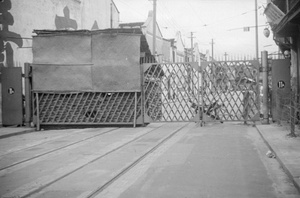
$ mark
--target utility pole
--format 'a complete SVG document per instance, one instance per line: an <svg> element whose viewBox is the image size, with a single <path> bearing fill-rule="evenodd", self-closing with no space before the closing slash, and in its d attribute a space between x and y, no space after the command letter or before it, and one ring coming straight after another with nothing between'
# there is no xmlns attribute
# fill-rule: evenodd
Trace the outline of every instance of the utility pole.
<svg viewBox="0 0 300 198"><path fill-rule="evenodd" d="M193 45L194 47L193 38L196 38L194 37L193 36L193 32L191 32L191 38L190 36L191 40L191 61L194 62L194 52L193 54L194 50L194 48Z"/></svg>
<svg viewBox="0 0 300 198"><path fill-rule="evenodd" d="M214 40L213 38L211 43L210 43L212 46L212 60L214 60L214 43L215 45Z"/></svg>
<svg viewBox="0 0 300 198"><path fill-rule="evenodd" d="M255 28L256 42L256 57L257 61L259 58L259 54L258 41L258 18L257 14L258 16L257 11L257 0L255 0Z"/></svg>
<svg viewBox="0 0 300 198"><path fill-rule="evenodd" d="M227 61L227 57L228 55L225 51L224 57L225 55L225 61Z"/></svg>
<svg viewBox="0 0 300 198"><path fill-rule="evenodd" d="M153 55L155 56L157 52L156 51L156 5L157 7L156 2L158 0L153 0Z"/></svg>
<svg viewBox="0 0 300 198"><path fill-rule="evenodd" d="M110 8L110 12L111 10L110 17L110 27L112 30L113 26L113 5L111 1Z"/></svg>

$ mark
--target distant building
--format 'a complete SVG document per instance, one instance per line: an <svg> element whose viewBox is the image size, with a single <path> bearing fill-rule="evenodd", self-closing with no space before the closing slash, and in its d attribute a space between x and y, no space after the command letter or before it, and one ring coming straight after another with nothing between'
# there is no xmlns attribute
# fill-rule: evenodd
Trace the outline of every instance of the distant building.
<svg viewBox="0 0 300 198"><path fill-rule="evenodd" d="M181 32L178 31L176 34L175 38L175 42L174 47L175 52L174 56L175 62L185 62L186 60L185 47L182 37Z"/></svg>
<svg viewBox="0 0 300 198"><path fill-rule="evenodd" d="M175 38L169 39L165 39L158 24L156 24L156 52L154 52L153 47L153 16L152 11L150 11L147 18L145 22L141 22L121 23L119 26L124 29L129 28L140 28L145 36L151 52L151 54L142 54L141 56L146 58L151 56L155 57L157 62L192 62L191 52L191 48L186 48L182 38L181 32L179 31L176 33ZM194 54L194 61L196 62L205 61L205 55L199 52L199 45L195 42L193 56Z"/></svg>
<svg viewBox="0 0 300 198"><path fill-rule="evenodd" d="M201 66L201 62L207 61L206 60L206 55L200 52L199 45L200 44L196 43L194 45L194 61L200 63Z"/></svg>
<svg viewBox="0 0 300 198"><path fill-rule="evenodd" d="M148 15L148 17L145 22L120 23L119 27L124 29L129 28L140 28L145 36L150 49L151 54L141 54L141 57L143 58L155 57L156 61L161 62L171 62L172 60L171 56L172 54L171 49L171 45L172 41L167 39L164 39L161 31L157 23L156 24L156 52L154 52L153 47L153 14L151 10Z"/></svg>

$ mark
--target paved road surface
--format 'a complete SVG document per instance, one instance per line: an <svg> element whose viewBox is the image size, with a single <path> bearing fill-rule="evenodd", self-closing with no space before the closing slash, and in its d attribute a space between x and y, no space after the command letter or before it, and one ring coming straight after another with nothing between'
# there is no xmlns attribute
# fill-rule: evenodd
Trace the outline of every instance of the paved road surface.
<svg viewBox="0 0 300 198"><path fill-rule="evenodd" d="M242 198L264 197L268 198L277 197L295 198L300 197L296 190L275 159L267 158L265 154L268 150L259 135L255 127L229 123L223 124L217 123L199 127L192 123L155 123L143 128L105 128L47 131L11 137L0 140L0 197L39 197L43 198L62 197L106 197L137 198L146 197L152 198L159 197L210 197L215 198L219 197Z"/></svg>

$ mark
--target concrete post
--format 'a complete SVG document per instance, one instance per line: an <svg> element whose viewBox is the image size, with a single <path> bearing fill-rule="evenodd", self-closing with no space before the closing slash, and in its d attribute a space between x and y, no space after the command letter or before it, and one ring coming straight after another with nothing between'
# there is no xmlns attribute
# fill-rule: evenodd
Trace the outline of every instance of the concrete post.
<svg viewBox="0 0 300 198"><path fill-rule="evenodd" d="M268 55L267 51L262 51L261 55L262 59L262 63L263 81L263 119L262 123L265 124L269 124L269 100L268 102L269 96L268 78Z"/></svg>

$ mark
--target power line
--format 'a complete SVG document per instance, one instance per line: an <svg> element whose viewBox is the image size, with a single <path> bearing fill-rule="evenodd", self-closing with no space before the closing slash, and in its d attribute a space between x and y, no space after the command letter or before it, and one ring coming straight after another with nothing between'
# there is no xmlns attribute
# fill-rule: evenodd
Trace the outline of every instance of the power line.
<svg viewBox="0 0 300 198"><path fill-rule="evenodd" d="M159 13L163 15L164 16L170 16L168 17L167 17L171 23L171 26L173 26L173 28L178 30L179 31L183 32L183 28L179 26L181 25L177 24L177 22L175 22L173 18L174 18L170 13L169 9L167 7L164 2L165 1L160 0L159 2L158 0L158 4L162 6L163 7L163 11L162 9L159 5L158 7Z"/></svg>
<svg viewBox="0 0 300 198"><path fill-rule="evenodd" d="M143 16L141 17L145 18L147 17L147 13L142 12L138 11L141 9L134 7L134 5L130 5L127 3L128 1L126 3L126 0L119 0L115 0L115 4L116 2L117 1L119 4L120 2L123 6L127 7L126 11L127 10L133 11L129 13L138 17ZM121 12L120 14L122 14Z"/></svg>

